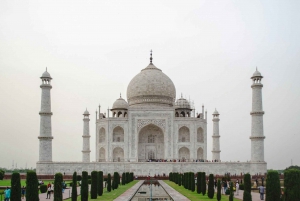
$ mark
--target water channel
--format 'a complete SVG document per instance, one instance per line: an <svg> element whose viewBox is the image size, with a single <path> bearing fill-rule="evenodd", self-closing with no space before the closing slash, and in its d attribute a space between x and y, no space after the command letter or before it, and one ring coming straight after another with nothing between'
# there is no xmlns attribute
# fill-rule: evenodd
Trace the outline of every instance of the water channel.
<svg viewBox="0 0 300 201"><path fill-rule="evenodd" d="M143 184L137 191L133 198L132 197L131 201L173 201L173 200L167 193L164 189L158 182L157 180L145 180Z"/></svg>

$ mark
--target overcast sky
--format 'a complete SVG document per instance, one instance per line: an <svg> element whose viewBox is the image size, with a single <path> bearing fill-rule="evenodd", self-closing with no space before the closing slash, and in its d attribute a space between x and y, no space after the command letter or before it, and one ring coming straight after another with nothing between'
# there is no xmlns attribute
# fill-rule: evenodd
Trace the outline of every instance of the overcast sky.
<svg viewBox="0 0 300 201"><path fill-rule="evenodd" d="M91 138L91 161L95 161L95 111L100 103L102 112L106 112L121 93L126 100L126 90L131 79L149 64L149 50L153 50L153 63L171 78L176 87L177 97L181 94L195 102L196 111L200 111L203 103L208 112L208 159L211 159L212 139L212 113L216 107L220 114L221 161L250 161L251 107L251 77L257 67L264 77L263 95L265 147L265 159L268 164L268 169L282 169L292 164L300 166L300 132L300 16L300 0L240 1L87 1L23 1L1 0L0 5L0 114L1 156L0 167L11 168L13 160L20 167L34 167L38 158L41 91L40 86L41 82L40 78L46 67L53 78L51 94L52 107L53 161L81 161L82 155L83 113L86 107L91 114L90 128Z"/></svg>

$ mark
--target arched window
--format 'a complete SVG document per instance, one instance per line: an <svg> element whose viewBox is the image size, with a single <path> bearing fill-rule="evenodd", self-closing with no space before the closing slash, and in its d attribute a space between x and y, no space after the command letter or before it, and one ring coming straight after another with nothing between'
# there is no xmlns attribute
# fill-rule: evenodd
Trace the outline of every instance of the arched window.
<svg viewBox="0 0 300 201"><path fill-rule="evenodd" d="M197 129L197 142L199 142L203 143L204 141L203 129L200 127Z"/></svg>
<svg viewBox="0 0 300 201"><path fill-rule="evenodd" d="M183 110L180 114L180 117L185 117L185 112Z"/></svg>
<svg viewBox="0 0 300 201"><path fill-rule="evenodd" d="M182 160L190 159L190 152L188 148L184 147L183 147L179 149L179 159L184 159Z"/></svg>
<svg viewBox="0 0 300 201"><path fill-rule="evenodd" d="M122 117L122 112L120 110L118 113L118 117Z"/></svg>
<svg viewBox="0 0 300 201"><path fill-rule="evenodd" d="M105 150L102 146L102 148L100 148L99 153L99 162L105 162Z"/></svg>
<svg viewBox="0 0 300 201"><path fill-rule="evenodd" d="M113 129L113 142L124 142L124 129L122 127L118 126L117 127Z"/></svg>
<svg viewBox="0 0 300 201"><path fill-rule="evenodd" d="M179 117L179 113L177 111L175 114L175 117Z"/></svg>
<svg viewBox="0 0 300 201"><path fill-rule="evenodd" d="M104 143L105 141L105 129L102 127L99 132L99 143Z"/></svg>
<svg viewBox="0 0 300 201"><path fill-rule="evenodd" d="M184 126L180 128L178 132L178 142L190 142L190 133L189 128L188 128L185 126Z"/></svg>
<svg viewBox="0 0 300 201"><path fill-rule="evenodd" d="M203 150L200 146L200 148L198 148L197 153L197 159L204 159L203 156L204 158L203 154Z"/></svg>

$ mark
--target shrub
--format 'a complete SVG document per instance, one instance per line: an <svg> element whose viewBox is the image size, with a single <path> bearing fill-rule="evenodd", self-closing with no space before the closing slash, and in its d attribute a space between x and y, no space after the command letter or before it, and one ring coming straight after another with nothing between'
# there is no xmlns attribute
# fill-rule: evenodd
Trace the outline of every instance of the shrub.
<svg viewBox="0 0 300 201"><path fill-rule="evenodd" d="M277 171L271 170L272 171L268 171L266 182L266 192L269 192L266 195L266 201L280 201L281 190L280 186L280 182L279 175Z"/></svg>
<svg viewBox="0 0 300 201"><path fill-rule="evenodd" d="M26 200L35 201L39 201L38 185L38 181L37 177L36 172L32 171L28 171L27 173L26 180Z"/></svg>
<svg viewBox="0 0 300 201"><path fill-rule="evenodd" d="M169 175L169 181L172 181L172 172L170 172Z"/></svg>
<svg viewBox="0 0 300 201"><path fill-rule="evenodd" d="M230 182L230 190L229 201L233 201L233 194L234 196L233 187L233 182ZM242 200L244 201L244 199Z"/></svg>
<svg viewBox="0 0 300 201"><path fill-rule="evenodd" d="M123 171L122 176L122 185L125 185L126 183L126 176L124 175L126 175Z"/></svg>
<svg viewBox="0 0 300 201"><path fill-rule="evenodd" d="M218 179L217 186L217 200L220 201L221 199L221 183L220 179Z"/></svg>
<svg viewBox="0 0 300 201"><path fill-rule="evenodd" d="M91 199L97 199L97 182L98 184L97 179L97 171L92 171L91 176Z"/></svg>
<svg viewBox="0 0 300 201"><path fill-rule="evenodd" d="M299 192L300 186L300 171L296 169L289 169L284 172L284 177L285 197L285 201L300 201L300 190Z"/></svg>
<svg viewBox="0 0 300 201"><path fill-rule="evenodd" d="M77 181L81 181L82 180L82 176L81 175L77 175Z"/></svg>
<svg viewBox="0 0 300 201"><path fill-rule="evenodd" d="M133 181L134 179L134 175L132 171L130 174L130 181Z"/></svg>
<svg viewBox="0 0 300 201"><path fill-rule="evenodd" d="M0 180L3 180L4 179L5 171L1 169L0 170Z"/></svg>
<svg viewBox="0 0 300 201"><path fill-rule="evenodd" d="M54 187L54 201L62 201L62 187L63 177L61 173L57 173L55 174Z"/></svg>
<svg viewBox="0 0 300 201"><path fill-rule="evenodd" d="M126 183L127 185L130 181L130 176L129 172L126 172Z"/></svg>
<svg viewBox="0 0 300 201"><path fill-rule="evenodd" d="M77 184L76 186L77 182L77 172L75 172L73 173L72 188L72 196L71 200L73 201L77 201Z"/></svg>
<svg viewBox="0 0 300 201"><path fill-rule="evenodd" d="M102 196L103 192L103 173L104 172L100 171L98 173L98 186L97 184L98 194L100 196Z"/></svg>
<svg viewBox="0 0 300 201"><path fill-rule="evenodd" d="M41 185L40 186L40 192L42 193L46 193L47 191L47 185L43 184Z"/></svg>
<svg viewBox="0 0 300 201"><path fill-rule="evenodd" d="M240 184L239 187L240 190L244 190L244 184Z"/></svg>
<svg viewBox="0 0 300 201"><path fill-rule="evenodd" d="M113 184L113 188L116 189L118 188L118 174L119 176L118 172L114 172Z"/></svg>
<svg viewBox="0 0 300 201"><path fill-rule="evenodd" d="M91 179L88 179L88 184L91 184L92 183Z"/></svg>
<svg viewBox="0 0 300 201"><path fill-rule="evenodd" d="M201 192L201 172L198 172L197 175L197 193L200 194Z"/></svg>
<svg viewBox="0 0 300 201"><path fill-rule="evenodd" d="M252 201L251 190L251 177L249 173L248 173L244 175L244 188L243 201Z"/></svg>
<svg viewBox="0 0 300 201"><path fill-rule="evenodd" d="M91 175L88 175L88 180L91 179Z"/></svg>
<svg viewBox="0 0 300 201"><path fill-rule="evenodd" d="M230 189L227 188L226 192L225 193L226 195L230 195Z"/></svg>
<svg viewBox="0 0 300 201"><path fill-rule="evenodd" d="M81 190L81 201L88 201L88 173L85 171L83 171L82 174Z"/></svg>
<svg viewBox="0 0 300 201"><path fill-rule="evenodd" d="M214 175L212 174L209 175L208 191L208 197L211 199L213 199L214 195Z"/></svg>
<svg viewBox="0 0 300 201"><path fill-rule="evenodd" d="M188 172L187 175L187 189L190 190L191 190L191 186L190 177L190 172Z"/></svg>
<svg viewBox="0 0 300 201"><path fill-rule="evenodd" d="M107 183L107 191L110 192L111 192L111 176L112 175L108 174Z"/></svg>
<svg viewBox="0 0 300 201"><path fill-rule="evenodd" d="M195 190L195 176L193 172L191 172L191 177L190 175L191 182L190 180L191 184L191 191L194 192Z"/></svg>
<svg viewBox="0 0 300 201"><path fill-rule="evenodd" d="M20 174L16 172L15 171L12 175L11 180L11 201L20 201L21 199L21 187L20 178Z"/></svg>
<svg viewBox="0 0 300 201"><path fill-rule="evenodd" d="M178 185L181 186L182 178L181 180L182 176L181 174L178 174Z"/></svg>
<svg viewBox="0 0 300 201"><path fill-rule="evenodd" d="M202 195L204 195L206 194L206 176L205 172L202 172L201 181L201 187L202 191L201 189Z"/></svg>

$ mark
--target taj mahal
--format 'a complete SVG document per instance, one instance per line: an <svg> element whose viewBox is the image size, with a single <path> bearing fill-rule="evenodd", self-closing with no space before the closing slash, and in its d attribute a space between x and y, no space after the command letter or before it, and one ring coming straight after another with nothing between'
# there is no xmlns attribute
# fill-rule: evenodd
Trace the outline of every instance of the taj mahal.
<svg viewBox="0 0 300 201"><path fill-rule="evenodd" d="M162 175L171 172L203 172L223 175L226 171L234 174L247 173L254 174L258 173L262 174L267 172L267 164L264 159L264 135L263 128L262 85L261 81L263 77L257 69L252 76L252 110L250 114L252 119L250 142L251 142L251 160L247 162L223 162L221 158L219 124L219 114L216 109L212 115L213 128L212 139L212 158L207 159L207 140L208 136L207 129L207 123L210 119L202 106L202 113L195 113L194 103L182 97L176 100L176 88L171 79L153 64L153 57L151 52L150 64L135 76L130 82L127 88L127 101L120 96L112 105L111 111L103 112L100 107L96 114L97 118L96 122L95 145L95 158L91 163L90 152L90 142L89 113L86 109L83 114L83 130L82 161L72 162L64 162L52 161L52 143L54 139L52 135L51 120L52 116L51 107L51 84L52 78L47 70L41 76L42 83L40 87L42 91L40 117L39 154L39 160L36 165L36 171L38 175L52 175L58 172L69 174L75 172L101 170L105 174L116 172L132 172L136 175Z"/></svg>

